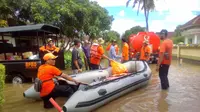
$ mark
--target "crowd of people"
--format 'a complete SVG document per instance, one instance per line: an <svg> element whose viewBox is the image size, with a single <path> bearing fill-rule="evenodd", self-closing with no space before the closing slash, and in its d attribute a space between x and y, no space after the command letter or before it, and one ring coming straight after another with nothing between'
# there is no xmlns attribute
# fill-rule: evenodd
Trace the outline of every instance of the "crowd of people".
<svg viewBox="0 0 200 112"><path fill-rule="evenodd" d="M113 60L117 61L117 59L121 59L121 62L125 62L129 60L129 46L125 40L126 39L122 39L123 44L122 51L122 56L119 55L119 48L116 40L112 40L110 44L108 45L106 49L108 52L109 56L107 56L105 55L105 51L103 46L105 42L104 41L102 38L97 38L99 39L92 41L94 42L90 42L87 40L86 39L83 43L83 45L79 39L75 39L74 42L74 47L72 51L72 62L71 62L73 73L76 74L80 72L82 72L82 68L84 64L82 63L85 63L85 66L86 70L92 70L99 69L101 61L103 58L108 60L109 63L112 59ZM80 55L80 53L78 49L79 49L81 48L84 53L84 62L82 62ZM82 47L80 47L81 45L82 44Z"/></svg>
<svg viewBox="0 0 200 112"><path fill-rule="evenodd" d="M42 87L40 94L40 95L44 102L44 108L51 108L54 106L49 102L49 98L55 98L59 96L70 96L75 92L78 87L79 83L80 84L84 82L78 82L68 75L63 73L59 69L54 66L55 64L55 60L57 57L52 53L57 52L59 52L59 48L55 47L52 39L48 39L48 43L46 46L43 46L39 49L42 51L47 52L43 57L43 61L44 59L45 63L39 67L37 77L43 82ZM120 56L119 49L119 48L116 40L112 40L110 44L108 45L106 49L108 52L109 56L106 56L105 53L103 45L104 45L104 41L101 37L97 39L92 42L87 41L89 40L85 40L83 44L79 39L75 39L74 42L74 46L72 51L71 68L73 72L74 75L83 71L82 69L85 63L85 66L86 70L93 70L100 69L100 63L102 58L104 58L108 60L108 61L121 59L122 64L123 63L129 61L129 46L125 39L122 39L122 52ZM168 33L167 30L162 30L160 33L160 37L163 41L160 47L159 59L157 65L156 70L159 71L159 76L161 81L161 85L162 89L168 89L169 87L169 82L167 77L170 64L171 64L173 43L167 36ZM149 42L148 40L144 40L142 48L141 47L140 57L139 59L143 61L148 61L150 57L151 52L151 48L149 46ZM75 82L78 86L72 86L68 84L62 85L56 85L52 79L56 76L60 76L68 80ZM85 62L83 62L82 61L79 49L81 49L84 53Z"/></svg>

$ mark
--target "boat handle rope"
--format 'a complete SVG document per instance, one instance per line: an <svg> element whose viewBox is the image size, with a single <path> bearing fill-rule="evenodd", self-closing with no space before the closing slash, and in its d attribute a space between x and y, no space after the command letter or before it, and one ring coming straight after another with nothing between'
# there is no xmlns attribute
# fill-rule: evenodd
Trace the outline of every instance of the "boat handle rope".
<svg viewBox="0 0 200 112"><path fill-rule="evenodd" d="M99 83L94 85L89 85L85 87L84 90L94 89L100 86L105 85L105 84L112 83L112 82L115 82L115 80L119 80L123 78L126 78L126 77L133 77L138 74L136 74L145 70L147 66L144 61L142 61L145 67L144 70L138 72L137 69L136 70L135 72L131 73L129 75L124 76L117 79L114 79L114 80L104 81L105 82ZM136 61L135 61L135 64L136 64ZM135 66L137 68L137 65ZM139 75L139 74L138 75Z"/></svg>
<svg viewBox="0 0 200 112"><path fill-rule="evenodd" d="M121 77L120 77L116 79L111 80L103 81L94 85L90 85L86 86L84 90L94 89L100 86L108 84L108 83L117 82L121 79L128 77L130 77L131 75L131 77L135 76L134 73L129 73L131 74Z"/></svg>

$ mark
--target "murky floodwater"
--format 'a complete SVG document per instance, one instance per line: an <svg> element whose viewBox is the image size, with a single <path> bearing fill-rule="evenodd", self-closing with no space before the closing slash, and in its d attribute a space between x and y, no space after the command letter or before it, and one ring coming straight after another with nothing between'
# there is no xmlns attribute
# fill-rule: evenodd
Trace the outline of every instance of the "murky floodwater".
<svg viewBox="0 0 200 112"><path fill-rule="evenodd" d="M187 63L183 63L180 67L177 63L177 61L173 61L173 64L171 65L169 75L170 87L168 91L162 91L160 88L160 83L158 75L155 71L155 65L151 65L152 70L153 74L148 86L132 92L109 103L99 108L94 112L169 112L200 112L200 65L192 65ZM25 90L31 86L31 84L15 85L10 84L6 84L5 91L4 90L5 98L5 103L1 111L2 112L56 112L56 110L54 109L47 110L43 109L43 105L42 101L36 101L25 99L22 94ZM56 100L61 106L65 101L65 99L61 98Z"/></svg>

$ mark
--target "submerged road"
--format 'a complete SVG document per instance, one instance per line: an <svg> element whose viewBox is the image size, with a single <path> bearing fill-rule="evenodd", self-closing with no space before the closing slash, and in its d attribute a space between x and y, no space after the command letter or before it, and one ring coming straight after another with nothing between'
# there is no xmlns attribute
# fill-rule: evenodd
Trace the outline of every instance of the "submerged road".
<svg viewBox="0 0 200 112"><path fill-rule="evenodd" d="M150 81L148 86L132 92L113 101L101 107L93 112L199 112L200 108L200 65L195 65L183 62L181 66L176 62L178 61L173 61L169 72L169 76L170 88L166 91L162 91L160 88L160 82L157 71L155 73L155 65L150 65L153 74ZM4 93L5 95L5 102L3 106L0 111L1 112L56 112L56 110L54 109L47 110L43 109L43 103L40 101L36 101L24 99L22 95L23 91L24 91L32 85L30 84L14 85L10 84L6 84ZM61 105L67 100L63 98L59 98L55 100Z"/></svg>

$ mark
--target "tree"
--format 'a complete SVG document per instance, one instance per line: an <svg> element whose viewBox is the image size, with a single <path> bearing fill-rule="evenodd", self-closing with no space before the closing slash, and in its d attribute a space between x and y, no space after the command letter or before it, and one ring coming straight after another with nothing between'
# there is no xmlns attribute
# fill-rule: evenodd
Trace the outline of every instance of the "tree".
<svg viewBox="0 0 200 112"><path fill-rule="evenodd" d="M104 8L100 7L97 2L91 2L91 4L89 6L89 15L88 22L84 29L87 35L88 35L93 39L99 37L103 31L110 30L112 21L113 21L113 16L108 16L108 11Z"/></svg>
<svg viewBox="0 0 200 112"><path fill-rule="evenodd" d="M63 34L68 38L65 40L69 40L71 41L75 38L80 38L85 35L89 35L92 39L96 38L100 36L101 32L103 32L106 30L110 30L112 21L113 21L113 17L108 15L108 11L104 8L100 6L97 2L93 2L88 0L0 0L2 3L0 6L0 19L6 20L8 21L9 14L11 17L12 15L12 21L15 21L13 22L7 22L9 23L7 24L12 23L12 25L17 25L26 24L27 22L35 24L40 23L48 24L52 24L58 26L61 30L61 34Z"/></svg>
<svg viewBox="0 0 200 112"><path fill-rule="evenodd" d="M181 30L180 29L181 25L180 25L178 26L177 26L174 32L175 32L174 36L172 38L174 44L184 43L184 38L181 34Z"/></svg>
<svg viewBox="0 0 200 112"><path fill-rule="evenodd" d="M126 39L127 41L128 39L128 37L132 34L137 34L139 32L144 32L145 30L145 28L140 26L134 26L136 27L132 27L131 29L125 31L125 32L122 37Z"/></svg>
<svg viewBox="0 0 200 112"><path fill-rule="evenodd" d="M111 42L113 40L119 41L120 39L120 34L118 32L114 31L107 31L103 33L103 37L106 42Z"/></svg>
<svg viewBox="0 0 200 112"><path fill-rule="evenodd" d="M178 25L175 30L174 33L175 31L175 35L176 37L181 36L181 30L180 29L181 25Z"/></svg>
<svg viewBox="0 0 200 112"><path fill-rule="evenodd" d="M31 17L31 7L30 9L31 4L31 0L0 0L1 3L0 8L0 19L6 20L9 26L12 26L20 24L26 24L27 20L32 20L30 19Z"/></svg>
<svg viewBox="0 0 200 112"><path fill-rule="evenodd" d="M88 0L83 0L85 1L79 0L35 0L38 1L32 4L32 9L34 17L37 23L44 22L49 23L53 23L61 28L62 33L69 37L71 37L75 36L81 38L79 37L80 35L78 34L86 34L91 36L92 37L97 37L101 31L108 30L110 29L110 26L113 20L111 16L108 16L108 14L107 10L98 5L97 2L91 2ZM79 33L82 32L84 33Z"/></svg>
<svg viewBox="0 0 200 112"><path fill-rule="evenodd" d="M149 31L148 18L149 20L149 12L153 10L154 10L155 7L154 0L132 0L128 0L126 4L127 7L131 1L133 1L133 6L132 6L134 9L136 5L138 5L137 12L138 15L140 9L143 10L144 10L145 19L146 25L146 31Z"/></svg>

